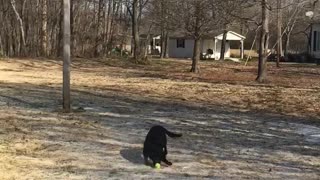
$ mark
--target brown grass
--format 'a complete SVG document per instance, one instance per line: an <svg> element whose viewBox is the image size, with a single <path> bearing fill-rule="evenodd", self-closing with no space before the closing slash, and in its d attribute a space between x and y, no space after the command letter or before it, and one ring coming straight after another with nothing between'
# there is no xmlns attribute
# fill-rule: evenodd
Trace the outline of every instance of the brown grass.
<svg viewBox="0 0 320 180"><path fill-rule="evenodd" d="M81 86L90 86L94 88L110 89L117 92L130 93L136 95L142 93L146 96L163 99L163 98L186 103L195 103L204 106L230 107L242 110L251 111L264 111L306 117L320 117L320 94L319 90L320 86L320 67L312 64L283 64L281 68L276 68L274 64L270 64L268 75L269 82L264 84L259 84L254 81L257 73L257 63L252 63L246 67L242 64L235 63L211 62L209 61L201 63L201 74L195 74L189 73L190 62L181 60L154 60L151 65L137 65L119 60L101 60L94 63L101 64L99 68L85 68L89 72L103 71L97 76L91 77L94 83L86 81L82 75L74 83ZM80 64L86 64L85 60L81 60L74 65L76 72L75 76L84 69ZM109 65L103 68L104 64Z"/></svg>
<svg viewBox="0 0 320 180"><path fill-rule="evenodd" d="M77 59L73 61L72 78L72 84L74 88L84 88L106 90L138 96L142 93L147 97L181 102L189 104L196 104L204 106L231 107L239 110L252 111L260 111L305 117L320 117L320 67L312 64L283 64L280 68L276 68L273 63L269 65L268 78L269 82L264 84L255 83L255 79L257 72L257 64L254 62L247 66L242 64L227 62L214 62L206 61L201 63L201 73L197 74L189 73L190 62L183 60L160 60L156 59L149 65L137 65L128 61L115 59L113 60L95 60ZM2 81L18 83L24 83L26 82L39 85L49 85L53 87L59 87L61 84L61 69L60 62L56 61L40 60L12 60L1 61L1 69L0 73Z"/></svg>
<svg viewBox="0 0 320 180"><path fill-rule="evenodd" d="M61 61L40 59L6 59L0 62L0 179L103 179L115 177L120 179L165 178L179 179L188 177L198 179L220 177L226 179L239 178L256 179L257 177L283 179L317 179L319 172L319 145L306 141L305 137L297 132L300 127L309 127L311 122L318 124L320 115L320 67L312 64L282 64L281 68L276 68L273 63L269 64L268 83L260 84L255 82L257 64L253 61L246 67L242 64L228 62L204 61L200 63L202 73L196 74L188 72L192 62L185 60L163 60L155 59L146 65L138 65L125 60L113 59L74 59L71 67L73 107L85 107L85 113L80 110L70 114L60 114L62 73ZM161 124L181 130L185 138L170 144L171 151L170 158L177 164L171 168L165 168L158 173L140 163L139 156L145 133L152 124Z"/></svg>

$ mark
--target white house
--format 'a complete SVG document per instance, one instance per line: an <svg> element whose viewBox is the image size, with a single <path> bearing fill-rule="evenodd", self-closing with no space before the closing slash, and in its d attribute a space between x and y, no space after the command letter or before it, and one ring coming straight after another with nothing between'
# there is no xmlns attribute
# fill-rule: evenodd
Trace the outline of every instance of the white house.
<svg viewBox="0 0 320 180"><path fill-rule="evenodd" d="M183 35L172 35L169 39L169 57L174 58L191 58L193 57L194 45L194 41L191 37L187 37ZM200 45L200 50L203 57L211 59L219 59L220 57L221 47L223 36L223 34L221 34L217 36L212 35L208 35L202 38ZM226 39L227 41L225 49L225 56L226 58L230 57L230 41L239 41L241 45L241 58L243 58L244 50L243 46L245 38L245 37L239 34L232 31L228 31L227 33L227 37ZM152 49L156 49L160 51L161 51L161 47L157 46L156 42L162 37L158 36L157 36L153 38Z"/></svg>
<svg viewBox="0 0 320 180"><path fill-rule="evenodd" d="M310 53L312 57L316 59L320 59L320 23L316 24L313 24L311 28L312 28L311 31L312 35L311 33L311 44Z"/></svg>

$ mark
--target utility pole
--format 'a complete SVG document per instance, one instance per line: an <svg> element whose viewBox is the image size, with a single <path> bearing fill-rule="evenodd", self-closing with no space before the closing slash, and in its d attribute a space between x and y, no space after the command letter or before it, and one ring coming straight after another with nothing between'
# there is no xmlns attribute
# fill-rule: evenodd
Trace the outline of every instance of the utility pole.
<svg viewBox="0 0 320 180"><path fill-rule="evenodd" d="M70 0L63 0L63 6L64 10L63 19L63 65L63 111L67 113L71 112L71 107L70 88L70 68L71 60L70 55L71 57L70 46L71 33L70 22Z"/></svg>

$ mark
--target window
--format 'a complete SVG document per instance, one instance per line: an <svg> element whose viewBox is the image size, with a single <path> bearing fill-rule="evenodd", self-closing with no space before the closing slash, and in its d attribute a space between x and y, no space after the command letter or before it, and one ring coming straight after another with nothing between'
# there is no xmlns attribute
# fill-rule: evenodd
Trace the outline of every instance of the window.
<svg viewBox="0 0 320 180"><path fill-rule="evenodd" d="M185 40L183 39L177 39L177 48L185 48Z"/></svg>
<svg viewBox="0 0 320 180"><path fill-rule="evenodd" d="M313 51L319 51L320 49L320 31L314 31L314 35L313 42L314 40L313 45Z"/></svg>
<svg viewBox="0 0 320 180"><path fill-rule="evenodd" d="M316 51L317 47L316 49L317 43L317 31L314 31L313 40L313 51Z"/></svg>

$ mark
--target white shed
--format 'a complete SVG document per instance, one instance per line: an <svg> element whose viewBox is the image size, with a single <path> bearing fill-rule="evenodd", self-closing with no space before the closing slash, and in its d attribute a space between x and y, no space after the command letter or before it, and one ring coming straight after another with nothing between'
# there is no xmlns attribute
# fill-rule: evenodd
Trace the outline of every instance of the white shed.
<svg viewBox="0 0 320 180"><path fill-rule="evenodd" d="M228 31L227 33L227 37L226 38L227 42L232 41L239 41L241 45L240 48L240 55L242 60L244 56L244 44L245 36L239 34L232 31ZM223 38L223 34L221 34L215 37L215 51L214 49L215 55L215 59L219 59L220 57L221 50L221 46ZM225 57L230 57L230 45L228 42L226 48L226 52Z"/></svg>
<svg viewBox="0 0 320 180"><path fill-rule="evenodd" d="M193 57L194 45L194 41L191 37L179 36L172 36L169 40L169 56L173 58L191 58ZM200 46L200 50L202 55L207 58L214 59L219 59L220 57L221 47L221 43L223 38L223 34L221 34L217 36L205 36L201 41ZM227 34L227 41L225 49L225 56L226 58L230 57L230 41L240 41L241 45L241 58L243 58L243 43L245 39L245 37L232 31L228 31Z"/></svg>

